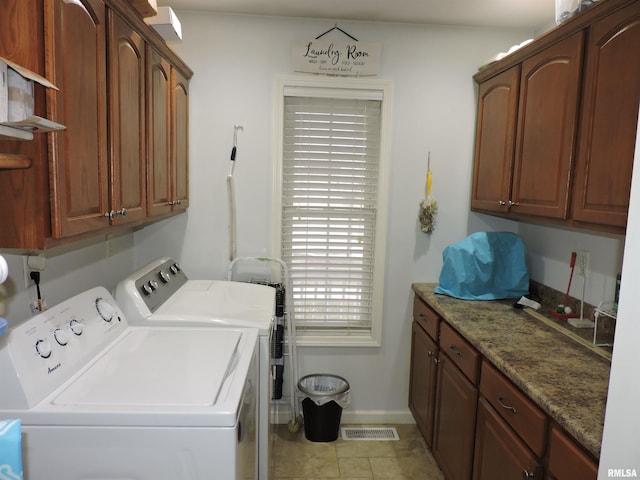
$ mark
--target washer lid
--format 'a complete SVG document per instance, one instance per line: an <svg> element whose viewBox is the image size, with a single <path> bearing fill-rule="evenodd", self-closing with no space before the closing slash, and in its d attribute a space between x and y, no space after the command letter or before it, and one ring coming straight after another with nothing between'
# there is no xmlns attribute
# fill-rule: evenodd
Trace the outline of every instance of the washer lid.
<svg viewBox="0 0 640 480"><path fill-rule="evenodd" d="M81 406L207 406L215 404L224 380L235 364L238 344L242 333L233 330L201 329L142 328L129 330L117 343L94 362L53 400L54 405Z"/></svg>

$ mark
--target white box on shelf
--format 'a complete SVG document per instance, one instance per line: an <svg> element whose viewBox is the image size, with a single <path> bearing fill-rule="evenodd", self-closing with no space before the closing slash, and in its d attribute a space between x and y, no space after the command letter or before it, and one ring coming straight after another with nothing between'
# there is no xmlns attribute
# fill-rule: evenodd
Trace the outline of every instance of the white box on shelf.
<svg viewBox="0 0 640 480"><path fill-rule="evenodd" d="M182 33L181 24L178 18L173 11L171 7L158 7L157 11L157 15L151 17L145 18L145 22L157 31L164 40L168 42L182 41Z"/></svg>
<svg viewBox="0 0 640 480"><path fill-rule="evenodd" d="M33 80L23 76L11 68L8 68L7 76L8 80L8 122L15 122L24 120L34 115L34 91Z"/></svg>
<svg viewBox="0 0 640 480"><path fill-rule="evenodd" d="M0 57L0 123L8 120L8 67L6 63Z"/></svg>
<svg viewBox="0 0 640 480"><path fill-rule="evenodd" d="M44 118L34 115L34 81L47 88L58 89L55 85L40 75L5 58L0 57L0 128L0 135L23 139L32 139L32 131L45 132L65 129L65 126Z"/></svg>

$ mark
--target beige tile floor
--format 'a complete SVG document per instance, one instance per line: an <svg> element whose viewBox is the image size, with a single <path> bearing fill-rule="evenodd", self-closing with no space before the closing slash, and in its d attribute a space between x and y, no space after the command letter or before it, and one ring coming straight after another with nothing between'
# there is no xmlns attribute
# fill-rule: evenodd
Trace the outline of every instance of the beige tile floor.
<svg viewBox="0 0 640 480"><path fill-rule="evenodd" d="M306 439L303 431L293 434L289 432L286 425L277 425L274 446L275 480L337 480L444 480L443 476L415 425L395 425L401 440L394 441L342 440L341 435L335 442L312 442Z"/></svg>

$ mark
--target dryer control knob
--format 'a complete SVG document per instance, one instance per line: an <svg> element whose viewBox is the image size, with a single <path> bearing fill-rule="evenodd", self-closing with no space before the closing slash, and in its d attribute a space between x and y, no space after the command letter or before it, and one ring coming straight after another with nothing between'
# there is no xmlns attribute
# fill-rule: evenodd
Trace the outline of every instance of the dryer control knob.
<svg viewBox="0 0 640 480"><path fill-rule="evenodd" d="M166 284L167 283L171 280L171 276L165 271L161 271L163 270L159 271L158 276L161 281Z"/></svg>
<svg viewBox="0 0 640 480"><path fill-rule="evenodd" d="M65 331L61 329L56 329L53 333L56 341L59 345L64 346L68 344L70 340L70 338L69 334Z"/></svg>
<svg viewBox="0 0 640 480"><path fill-rule="evenodd" d="M179 263L175 263L170 266L170 270L173 275L175 275L182 270L178 264Z"/></svg>
<svg viewBox="0 0 640 480"><path fill-rule="evenodd" d="M49 358L52 353L52 348L51 344L48 340L44 339L39 339L35 344L35 349L38 354L43 358Z"/></svg>

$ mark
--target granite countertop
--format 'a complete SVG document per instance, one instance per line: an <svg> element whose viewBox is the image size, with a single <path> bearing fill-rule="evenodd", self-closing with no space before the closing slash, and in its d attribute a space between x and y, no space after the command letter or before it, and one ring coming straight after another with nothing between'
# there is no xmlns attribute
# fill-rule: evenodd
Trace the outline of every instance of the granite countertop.
<svg viewBox="0 0 640 480"><path fill-rule="evenodd" d="M499 370L532 399L535 403L597 458L599 459L610 370L610 361L523 311L512 307L511 302L462 300L434 293L435 284L415 283L411 285L415 293L437 312Z"/></svg>

